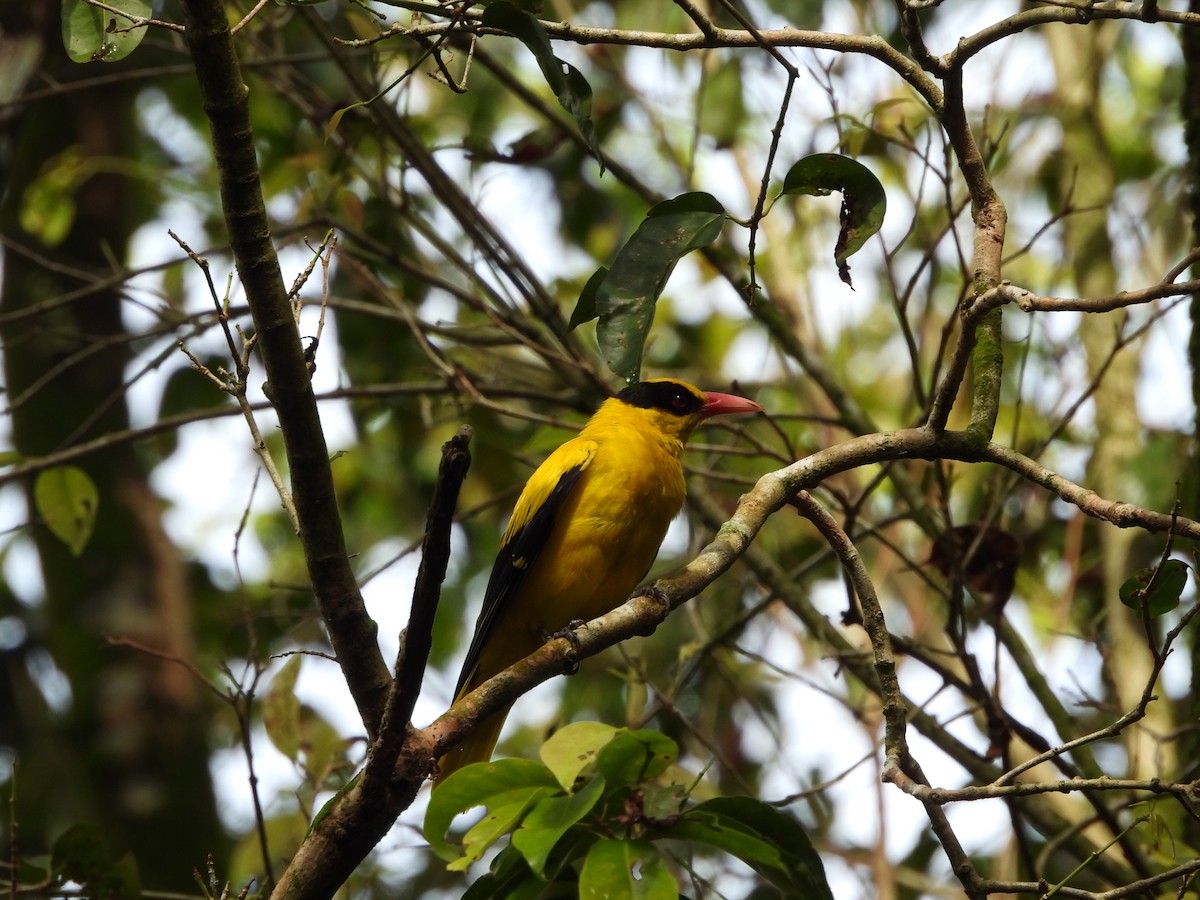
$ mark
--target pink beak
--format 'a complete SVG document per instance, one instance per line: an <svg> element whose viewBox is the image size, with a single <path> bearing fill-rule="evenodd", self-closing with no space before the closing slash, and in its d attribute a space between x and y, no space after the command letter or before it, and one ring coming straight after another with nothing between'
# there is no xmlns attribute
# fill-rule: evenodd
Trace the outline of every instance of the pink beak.
<svg viewBox="0 0 1200 900"><path fill-rule="evenodd" d="M755 412L760 412L764 409L755 401L733 395L714 392L705 392L705 402L700 414L705 418L718 415Z"/></svg>

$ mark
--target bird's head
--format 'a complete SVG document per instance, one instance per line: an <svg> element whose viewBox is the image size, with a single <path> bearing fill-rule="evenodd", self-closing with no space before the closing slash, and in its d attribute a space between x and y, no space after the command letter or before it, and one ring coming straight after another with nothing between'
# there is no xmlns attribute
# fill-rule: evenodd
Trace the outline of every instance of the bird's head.
<svg viewBox="0 0 1200 900"><path fill-rule="evenodd" d="M704 392L692 385L676 379L664 378L640 382L624 389L615 396L614 401L626 408L626 413L633 415L665 434L686 441L695 427L703 420L718 415L762 411L762 407L754 401L733 395L713 392Z"/></svg>

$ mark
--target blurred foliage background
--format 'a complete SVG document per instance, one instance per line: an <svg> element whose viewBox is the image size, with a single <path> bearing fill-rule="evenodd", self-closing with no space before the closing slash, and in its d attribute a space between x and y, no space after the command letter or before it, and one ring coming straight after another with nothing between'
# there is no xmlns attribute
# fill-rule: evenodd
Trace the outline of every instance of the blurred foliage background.
<svg viewBox="0 0 1200 900"><path fill-rule="evenodd" d="M1014 3L547 3L540 18L601 31L552 46L587 78L604 173L521 42L476 28L466 6L227 3L244 69L267 205L288 280L317 263L301 289L300 331L314 351L318 392L351 552L386 652L394 657L441 444L464 423L476 431L418 726L444 711L509 506L534 465L618 385L597 355L593 328L564 329L587 278L611 260L654 202L696 189L713 193L731 214L718 244L680 263L658 307L642 371L754 396L769 415L703 430L687 456L691 497L653 572L667 572L699 549L760 475L853 436L922 423L958 335L958 309L973 290L971 201L939 112L868 50L874 40L916 58L897 9L911 6L933 54L1035 7ZM22 885L53 879L45 855L69 826L94 825L112 859L131 853L144 889L191 893L210 853L221 879L271 883L318 808L362 761L361 727L326 645L292 527L271 495L234 402L194 369L177 342L212 369L232 367L209 287L167 229L205 257L232 322L251 330L229 253L204 114L182 36L155 24L125 60L73 63L63 51L59 3L36 0L0 12L0 216L6 467L0 470L0 783L10 800L0 826ZM1154 668L1143 619L1118 601L1118 586L1164 553L1164 536L1095 520L1043 488L994 465L897 460L841 473L815 492L858 542L895 635L914 751L935 786L985 784L1036 753L1105 726L1137 706ZM708 791L759 795L798 816L820 848L837 897L961 896L920 803L879 782L882 715L874 688L857 677L871 651L833 555L811 526L785 507L737 567L648 638L627 642L520 701L499 750L527 757L556 725L581 718L656 728L676 738ZM1009 215L1002 276L1040 296L1094 297L1154 284L1186 261L1194 240L1186 110L1186 25L1140 22L1126 18L1014 28L981 42L962 70L965 121ZM1001 403L993 438L1107 498L1196 517L1197 472L1186 294L1101 313L1004 311ZM1098 891L1196 857L1200 835L1192 802L1128 790L1036 794L952 805L950 822L978 869L991 879L1062 880L1095 848L1121 841L1070 883ZM1141 721L1032 773L1045 782L1078 775L1188 783L1196 778L1198 645L1193 627L1181 634ZM776 197L787 166L811 152L844 152L873 170L888 194L884 230L850 261L853 288L837 279L838 198ZM466 884L423 848L414 807L350 884L353 895L458 896ZM81 468L98 489L94 530L77 556L48 527L33 500L37 474L66 463ZM965 590L953 564L930 565L939 534L980 522L1020 541L987 551L1016 580L1011 599ZM685 865L698 896L761 896L748 870L717 856ZM669 49L701 19L729 29L813 29L705 49ZM284 461L252 359L250 389L270 451ZM969 377L949 427L963 427L974 384ZM1182 612L1149 623L1159 640ZM169 1L153 17L183 21ZM766 216L754 217L765 179Z"/></svg>

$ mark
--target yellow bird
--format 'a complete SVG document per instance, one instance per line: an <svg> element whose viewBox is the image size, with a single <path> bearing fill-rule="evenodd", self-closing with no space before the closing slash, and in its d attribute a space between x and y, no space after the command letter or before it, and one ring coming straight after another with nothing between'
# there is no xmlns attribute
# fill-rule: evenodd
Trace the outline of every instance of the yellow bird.
<svg viewBox="0 0 1200 900"><path fill-rule="evenodd" d="M721 414L762 411L756 402L728 394L702 392L692 385L673 379L655 379L630 386L603 404L578 435L555 450L529 479L517 502L503 538L454 696L456 701L492 677L537 650L552 635L573 621L594 619L622 604L649 570L670 523L680 510L686 489L681 461L685 441L702 420ZM438 781L467 764L489 759L507 714L507 707L479 722L471 737L440 759Z"/></svg>

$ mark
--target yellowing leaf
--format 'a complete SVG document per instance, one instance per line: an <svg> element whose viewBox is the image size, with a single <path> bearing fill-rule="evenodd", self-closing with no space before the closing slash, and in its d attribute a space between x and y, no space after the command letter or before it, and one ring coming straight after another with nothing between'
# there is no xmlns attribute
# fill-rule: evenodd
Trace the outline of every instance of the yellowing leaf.
<svg viewBox="0 0 1200 900"><path fill-rule="evenodd" d="M269 738L276 748L293 762L297 761L300 749L300 703L295 690L303 658L297 654L291 658L273 679L263 704L263 723Z"/></svg>
<svg viewBox="0 0 1200 900"><path fill-rule="evenodd" d="M73 466L63 466L44 471L36 478L34 492L35 507L45 525L77 556L81 555L93 532L99 505L98 491L92 479L82 470Z"/></svg>
<svg viewBox="0 0 1200 900"><path fill-rule="evenodd" d="M603 723L584 721L570 724L560 729L543 744L540 751L541 760L552 771L564 790L571 790L577 777L596 756L600 749L606 745L620 729Z"/></svg>

